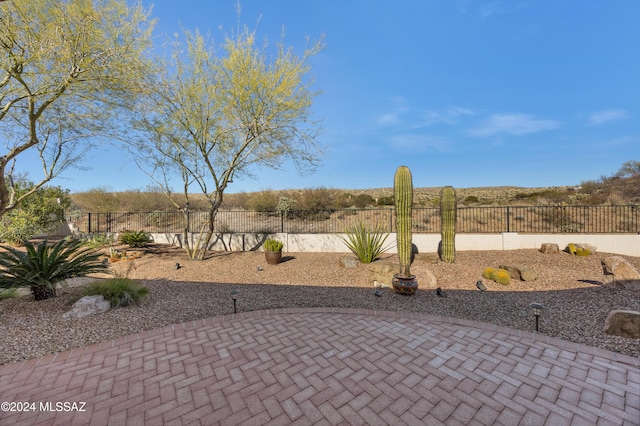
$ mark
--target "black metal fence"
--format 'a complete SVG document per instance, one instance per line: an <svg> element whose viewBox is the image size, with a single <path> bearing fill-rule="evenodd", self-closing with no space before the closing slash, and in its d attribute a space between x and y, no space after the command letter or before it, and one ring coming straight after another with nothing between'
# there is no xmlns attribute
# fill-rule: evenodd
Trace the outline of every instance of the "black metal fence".
<svg viewBox="0 0 640 426"><path fill-rule="evenodd" d="M499 233L508 232L533 233L640 233L640 205L604 205L600 206L511 206L489 207L461 207L457 209L456 233ZM395 211L391 208L379 209L348 209L328 211L294 211L286 214L245 211L218 211L215 222L215 231L223 233L343 233L355 224L361 221L373 226L378 225L386 232L395 232ZM191 232L203 231L208 221L208 212L194 211L187 214L179 212L113 213L84 213L68 214L67 221L80 233L94 233L117 232L124 230L140 230L152 233L179 233L184 231L188 221ZM439 208L413 208L413 233L439 233L441 225Z"/></svg>

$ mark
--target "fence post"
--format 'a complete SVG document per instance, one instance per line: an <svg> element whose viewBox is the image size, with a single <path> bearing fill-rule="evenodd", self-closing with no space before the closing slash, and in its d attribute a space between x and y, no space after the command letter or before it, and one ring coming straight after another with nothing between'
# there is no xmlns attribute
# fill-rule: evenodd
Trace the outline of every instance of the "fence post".
<svg viewBox="0 0 640 426"><path fill-rule="evenodd" d="M506 207L507 223L507 232L510 232L510 206L508 206Z"/></svg>
<svg viewBox="0 0 640 426"><path fill-rule="evenodd" d="M88 229L87 233L90 234L91 234L91 213L86 214L88 215Z"/></svg>
<svg viewBox="0 0 640 426"><path fill-rule="evenodd" d="M280 211L281 227L281 233L284 233L284 210L282 210Z"/></svg>

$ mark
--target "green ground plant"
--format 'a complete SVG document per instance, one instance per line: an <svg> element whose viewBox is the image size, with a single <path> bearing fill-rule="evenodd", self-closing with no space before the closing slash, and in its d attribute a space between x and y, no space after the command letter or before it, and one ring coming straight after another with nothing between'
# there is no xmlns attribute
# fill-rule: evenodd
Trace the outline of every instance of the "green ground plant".
<svg viewBox="0 0 640 426"><path fill-rule="evenodd" d="M45 240L36 247L30 242L25 243L26 252L9 246L3 246L4 251L0 252L0 288L10 289L11 288L26 287L30 289L35 300L45 300L56 296L56 284L71 278L85 276L89 274L105 270L108 266L100 260L101 254L94 249L82 246L81 240L62 240L51 247Z"/></svg>
<svg viewBox="0 0 640 426"><path fill-rule="evenodd" d="M511 275L507 270L503 269L497 269L489 267L484 269L482 276L487 279L489 279L500 284L505 285L510 284L511 279Z"/></svg>
<svg viewBox="0 0 640 426"><path fill-rule="evenodd" d="M140 285L134 280L127 278L111 278L105 280L96 282L89 285L82 291L85 296L102 295L106 301L107 299L113 308L127 306L138 303L142 297L148 294L148 288Z"/></svg>
<svg viewBox="0 0 640 426"><path fill-rule="evenodd" d="M15 288L10 288L12 289L0 290L0 300L4 300L12 298L17 296L17 289Z"/></svg>
<svg viewBox="0 0 640 426"><path fill-rule="evenodd" d="M143 231L134 231L124 230L120 235L119 240L122 244L126 244L133 248L139 248L144 247L148 244L149 240L149 236Z"/></svg>
<svg viewBox="0 0 640 426"><path fill-rule="evenodd" d="M347 247L354 253L361 263L367 264L373 262L388 250L388 247L384 245L389 235L383 231L387 228L386 224L376 223L371 229L367 224L362 221L358 222L346 230L346 237L340 237Z"/></svg>
<svg viewBox="0 0 640 426"><path fill-rule="evenodd" d="M81 239L83 245L89 248L96 249L111 245L115 242L113 236L105 234L97 234L88 236Z"/></svg>

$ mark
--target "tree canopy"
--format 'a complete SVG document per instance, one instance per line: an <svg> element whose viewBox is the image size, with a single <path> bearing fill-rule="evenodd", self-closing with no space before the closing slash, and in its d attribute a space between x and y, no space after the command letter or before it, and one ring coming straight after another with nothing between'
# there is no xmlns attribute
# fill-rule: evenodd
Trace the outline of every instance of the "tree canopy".
<svg viewBox="0 0 640 426"><path fill-rule="evenodd" d="M281 43L271 52L267 43L257 47L255 33L246 29L236 36L225 40L219 51L215 44L198 32L184 32L184 42L177 38L172 45L172 59L161 67L163 71L149 90L152 95L141 100L134 126L145 135L135 147L135 157L140 167L160 185L168 196L172 198L171 177L180 177L186 205L173 204L187 213L189 192L194 189L206 195L210 208L209 220L203 227L204 239L187 249L192 258L203 258L214 230L215 215L223 200L224 192L236 176L251 174L258 167L279 168L288 159L302 173L313 170L318 163L322 151L317 139L320 126L310 118L310 108L317 93L311 86L309 58L321 50L321 42L308 47L299 56ZM188 244L189 230L185 230L185 240Z"/></svg>
<svg viewBox="0 0 640 426"><path fill-rule="evenodd" d="M65 169L77 163L96 136L117 133L118 127L114 115L142 89L141 81L149 72L151 65L147 51L151 44L151 33L154 23L139 2L130 7L127 0L9 0L0 4L0 216L12 209ZM42 165L42 176L34 179L31 187L18 193L14 179L17 161L29 155L39 157Z"/></svg>

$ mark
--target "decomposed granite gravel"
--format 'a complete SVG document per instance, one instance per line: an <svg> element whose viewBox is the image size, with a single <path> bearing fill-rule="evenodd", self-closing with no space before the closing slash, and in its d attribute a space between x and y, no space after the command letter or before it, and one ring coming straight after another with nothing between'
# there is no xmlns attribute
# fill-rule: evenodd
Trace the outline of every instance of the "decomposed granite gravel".
<svg viewBox="0 0 640 426"><path fill-rule="evenodd" d="M62 316L79 296L83 285L99 277L72 280L58 288L58 298L35 302L27 291L17 298L0 301L0 364L24 360L108 340L170 324L233 313L230 289L238 289L237 310L244 311L284 307L342 307L415 312L469 319L530 331L535 330L535 320L528 305L534 301L545 305L540 321L540 333L633 356L640 356L640 340L611 336L602 331L607 314L614 309L640 310L640 291L607 287L600 260L609 255L597 252L585 258L563 253L549 255L532 249L508 251L469 251L457 253L455 263L429 263L419 258L411 265L420 285L414 296L395 295L390 288L383 288L381 297L376 297L368 266L359 264L351 268L341 266L340 258L353 255L349 253L285 253L281 264L268 266L262 252L230 252L212 253L205 261L190 261L179 248L151 244L140 259L110 264L110 274L136 279L149 288L149 294L139 305L114 309L105 314L81 319L64 320ZM481 278L485 267L497 267L501 264L519 265L536 270L539 280L524 282L513 280L506 286ZM437 278L437 286L428 284L427 269ZM640 258L623 256L639 270ZM481 293L474 285L480 278L488 290ZM395 255L386 255L378 262L396 262ZM438 297L435 289L438 285L448 297Z"/></svg>

